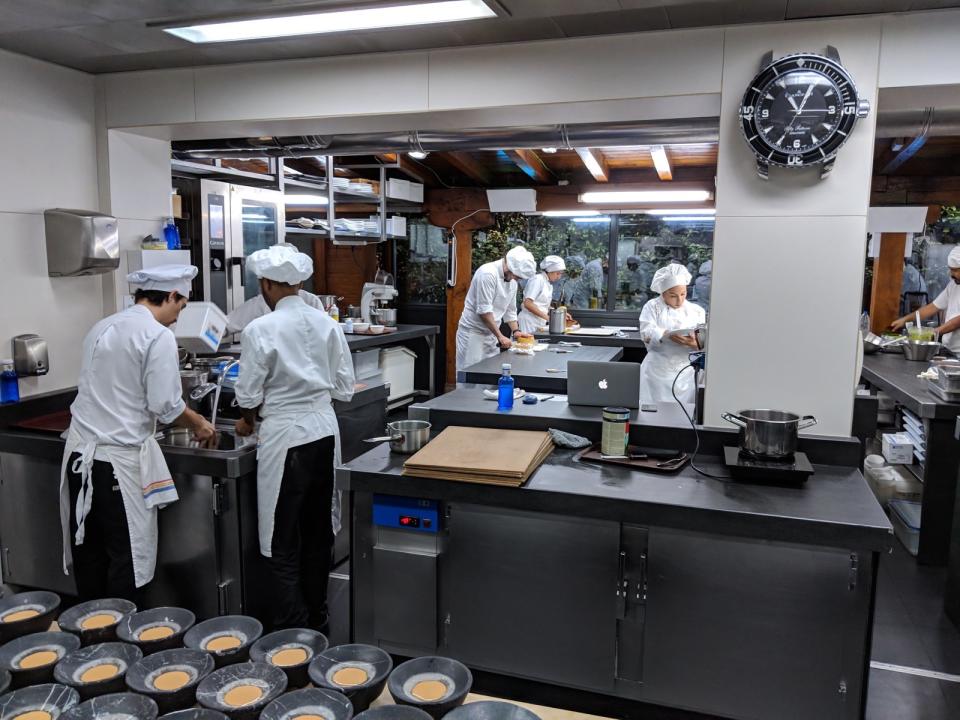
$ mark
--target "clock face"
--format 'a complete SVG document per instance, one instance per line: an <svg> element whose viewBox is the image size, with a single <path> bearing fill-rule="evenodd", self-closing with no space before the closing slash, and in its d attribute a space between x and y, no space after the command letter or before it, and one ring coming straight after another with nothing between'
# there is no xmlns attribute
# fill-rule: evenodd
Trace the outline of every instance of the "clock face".
<svg viewBox="0 0 960 720"><path fill-rule="evenodd" d="M855 85L842 66L832 59L816 55L805 54L784 57L763 69L754 79L744 96L740 109L741 130L757 156L770 164L798 167L823 162L833 157L847 138L861 111Z"/></svg>

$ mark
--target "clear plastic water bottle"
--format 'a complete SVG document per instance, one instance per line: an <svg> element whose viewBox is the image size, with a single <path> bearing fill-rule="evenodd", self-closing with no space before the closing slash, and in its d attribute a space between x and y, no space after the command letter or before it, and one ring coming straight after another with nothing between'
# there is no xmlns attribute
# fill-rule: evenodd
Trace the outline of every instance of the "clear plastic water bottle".
<svg viewBox="0 0 960 720"><path fill-rule="evenodd" d="M354 330L352 317L348 316L346 319L344 326L344 332L347 334L353 334Z"/></svg>
<svg viewBox="0 0 960 720"><path fill-rule="evenodd" d="M514 405L514 380L511 375L511 364L505 362L502 366L502 375L498 383L498 411L508 411L512 409Z"/></svg>
<svg viewBox="0 0 960 720"><path fill-rule="evenodd" d="M163 234L168 250L181 249L179 232L175 224L173 218L167 218L166 223L163 229Z"/></svg>
<svg viewBox="0 0 960 720"><path fill-rule="evenodd" d="M18 379L12 359L4 359L0 361L0 404L6 404L18 402L20 398L19 392Z"/></svg>

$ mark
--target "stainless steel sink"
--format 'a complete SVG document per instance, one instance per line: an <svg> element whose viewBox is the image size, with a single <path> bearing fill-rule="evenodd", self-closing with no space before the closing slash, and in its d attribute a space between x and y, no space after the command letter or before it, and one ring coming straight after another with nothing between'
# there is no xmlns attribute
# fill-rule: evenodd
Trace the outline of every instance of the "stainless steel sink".
<svg viewBox="0 0 960 720"><path fill-rule="evenodd" d="M198 442L194 439L193 432L185 428L171 428L158 432L155 437L161 446L195 449L212 452L226 452L244 449L256 445L257 439L255 435L243 437L236 435L233 425L225 425L217 424L218 443L216 448L201 448Z"/></svg>

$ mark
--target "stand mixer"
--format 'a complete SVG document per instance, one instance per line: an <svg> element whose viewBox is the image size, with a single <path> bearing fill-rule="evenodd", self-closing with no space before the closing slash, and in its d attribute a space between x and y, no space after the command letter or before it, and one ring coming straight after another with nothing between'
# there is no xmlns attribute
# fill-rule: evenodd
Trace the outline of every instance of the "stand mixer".
<svg viewBox="0 0 960 720"><path fill-rule="evenodd" d="M399 294L397 290L393 285L367 282L363 285L361 300L361 315L363 322L375 324L395 325L395 314L392 322L379 322L378 314L380 303L388 303Z"/></svg>

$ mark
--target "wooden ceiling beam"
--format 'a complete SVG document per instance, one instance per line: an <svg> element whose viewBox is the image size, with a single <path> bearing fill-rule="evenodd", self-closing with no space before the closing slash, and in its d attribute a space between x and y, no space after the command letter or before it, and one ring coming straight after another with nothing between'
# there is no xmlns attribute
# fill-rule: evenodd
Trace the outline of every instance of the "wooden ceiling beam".
<svg viewBox="0 0 960 720"><path fill-rule="evenodd" d="M657 172L658 176L661 181L671 181L673 178L673 174L665 146L659 145L650 147L651 157Z"/></svg>
<svg viewBox="0 0 960 720"><path fill-rule="evenodd" d="M448 152L442 154L443 159L447 161L451 166L474 182L483 187L488 187L492 185L492 181L490 173L468 152Z"/></svg>
<svg viewBox="0 0 960 720"><path fill-rule="evenodd" d="M576 151L584 165L596 181L603 183L609 182L610 172L607 162L603 154L600 150L584 148L577 148Z"/></svg>
<svg viewBox="0 0 960 720"><path fill-rule="evenodd" d="M505 151L508 157L528 176L539 184L543 185L554 184L553 176L542 160L535 151L527 149L513 149Z"/></svg>

